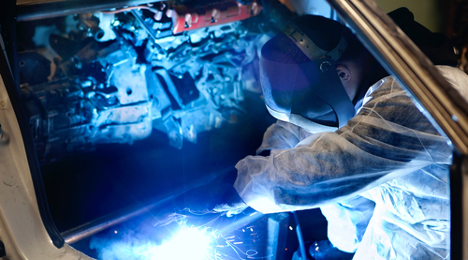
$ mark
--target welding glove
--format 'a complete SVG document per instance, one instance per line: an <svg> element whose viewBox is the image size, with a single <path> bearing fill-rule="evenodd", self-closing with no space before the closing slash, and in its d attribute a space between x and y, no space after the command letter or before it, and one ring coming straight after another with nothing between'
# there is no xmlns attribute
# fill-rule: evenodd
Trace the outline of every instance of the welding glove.
<svg viewBox="0 0 468 260"><path fill-rule="evenodd" d="M179 211L187 211L193 214L220 213L225 212L228 217L239 213L248 207L242 200L231 183L225 181L227 179L217 179L203 186L190 190L174 199L175 209Z"/></svg>

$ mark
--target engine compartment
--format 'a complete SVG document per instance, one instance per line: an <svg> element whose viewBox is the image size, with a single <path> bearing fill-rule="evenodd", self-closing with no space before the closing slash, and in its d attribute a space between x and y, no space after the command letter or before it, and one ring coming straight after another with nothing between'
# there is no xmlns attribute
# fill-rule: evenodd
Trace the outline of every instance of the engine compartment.
<svg viewBox="0 0 468 260"><path fill-rule="evenodd" d="M227 123L234 123L247 113L243 107L245 92L261 93L258 76L258 57L260 47L278 27L274 24L265 22L266 17L258 16L262 8L255 0L245 5L234 1L221 2L189 7L168 2L164 2L91 13L77 14L22 25L29 34L22 37L26 42L20 42L19 62L22 99L26 107L38 156L42 162L51 162L69 153L92 151L98 143L131 143L148 137L154 129L167 134L171 146L181 149L185 140L196 144L199 133L216 129Z"/></svg>

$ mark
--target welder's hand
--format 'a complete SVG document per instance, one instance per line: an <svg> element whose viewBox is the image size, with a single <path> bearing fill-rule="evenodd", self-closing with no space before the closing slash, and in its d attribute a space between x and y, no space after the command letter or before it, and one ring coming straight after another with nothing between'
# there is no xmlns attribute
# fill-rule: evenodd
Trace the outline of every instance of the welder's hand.
<svg viewBox="0 0 468 260"><path fill-rule="evenodd" d="M202 186L191 190L177 197L174 202L177 210L183 210L195 214L201 214L221 212L226 212L228 216L240 213L241 212L248 207L242 200L232 185L228 183L221 183L217 181L214 181Z"/></svg>

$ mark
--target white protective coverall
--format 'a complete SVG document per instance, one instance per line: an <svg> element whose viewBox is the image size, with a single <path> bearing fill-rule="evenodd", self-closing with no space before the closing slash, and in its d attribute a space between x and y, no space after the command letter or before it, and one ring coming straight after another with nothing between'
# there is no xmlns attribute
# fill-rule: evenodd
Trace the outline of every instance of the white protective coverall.
<svg viewBox="0 0 468 260"><path fill-rule="evenodd" d="M449 196L448 183L452 152L448 139L440 135L425 116L420 112L406 93L392 76L387 76L371 86L357 109L358 113L336 132L311 133L290 123L279 121L268 128L261 147L256 151L271 150L270 156L248 156L237 164L238 176L234 186L243 200L250 206L263 213L298 210L320 207L329 222L328 235L331 242L342 251L356 252L354 259L447 259L449 240ZM436 66L445 78L467 99L468 95L468 76L458 69L446 66Z"/></svg>

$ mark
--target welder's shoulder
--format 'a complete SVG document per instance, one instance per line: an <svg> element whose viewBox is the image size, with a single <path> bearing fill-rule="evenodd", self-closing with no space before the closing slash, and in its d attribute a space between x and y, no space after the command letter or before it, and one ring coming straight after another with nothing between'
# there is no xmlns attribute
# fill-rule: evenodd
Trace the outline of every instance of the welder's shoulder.
<svg viewBox="0 0 468 260"><path fill-rule="evenodd" d="M365 97L366 98L372 97L372 99L381 98L391 98L400 95L408 95L394 76L388 76L383 78L370 87ZM442 65L435 65L436 68L447 81L468 101L468 75L464 72L458 68L450 66Z"/></svg>
<svg viewBox="0 0 468 260"><path fill-rule="evenodd" d="M367 116L368 120L374 119L373 124L384 125L386 124L383 122L391 122L394 124L413 129L417 128L419 130L432 132L432 126L418 107L414 103L407 92L403 89L394 76L389 76L382 79L371 87L363 100L363 105L358 114L360 119Z"/></svg>
<svg viewBox="0 0 468 260"><path fill-rule="evenodd" d="M373 107L377 103L382 103L390 101L394 102L396 98L400 97L401 98L406 96L405 92L396 79L392 76L388 76L383 78L371 86L368 90L363 100L363 105L366 106L372 105Z"/></svg>
<svg viewBox="0 0 468 260"><path fill-rule="evenodd" d="M446 66L435 66L444 78L457 90L464 99L468 102L468 75L464 72L458 68L454 67Z"/></svg>

